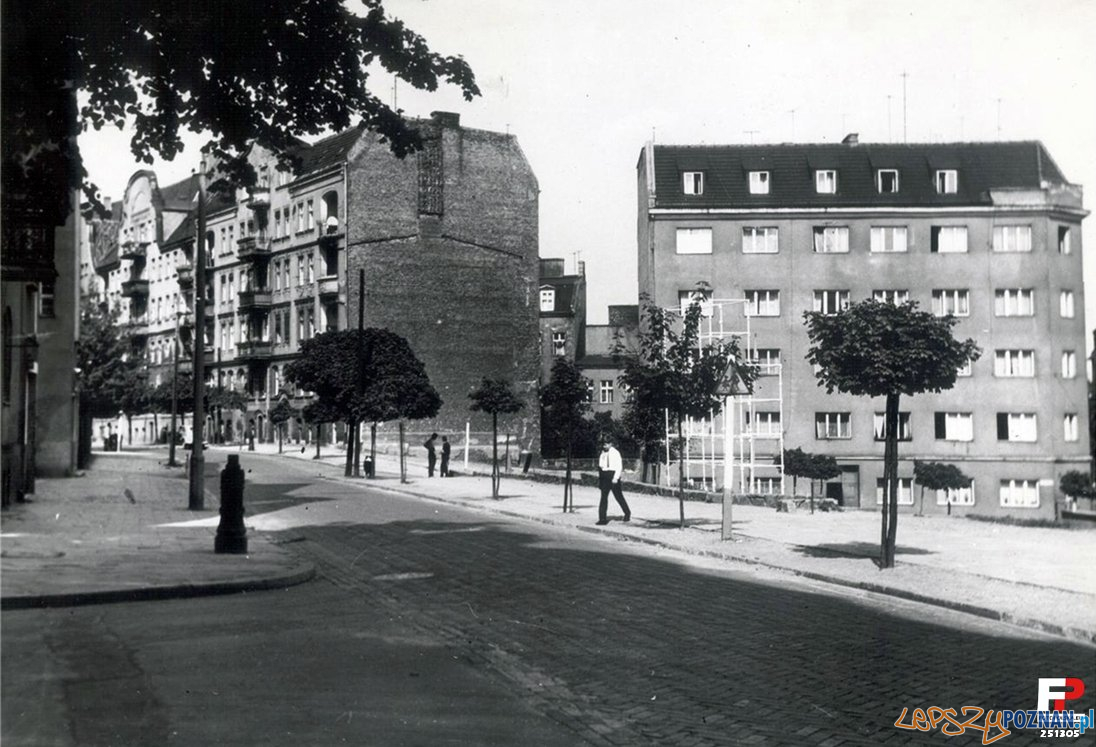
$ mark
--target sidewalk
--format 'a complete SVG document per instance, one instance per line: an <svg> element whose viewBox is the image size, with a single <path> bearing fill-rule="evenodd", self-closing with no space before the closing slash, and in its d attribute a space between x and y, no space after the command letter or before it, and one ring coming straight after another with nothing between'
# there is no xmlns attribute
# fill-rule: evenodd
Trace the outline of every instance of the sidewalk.
<svg viewBox="0 0 1096 747"><path fill-rule="evenodd" d="M610 498L610 525L595 526L599 491L575 485L573 514L561 512L562 486L515 476L503 478L500 500L491 500L489 478L483 474L427 479L422 457L409 459L408 483L400 484L395 456L379 456L377 481L342 477L345 454L328 447L317 462L314 447L285 447L283 456L327 465L331 479L420 497L737 563L778 569L812 579L934 604L1096 645L1096 535L1093 531L1018 527L956 518L899 516L897 568L881 571L875 566L879 538L878 514L859 511L779 514L767 507L734 506L733 541L721 540L721 505L686 502L687 529L679 529L677 499L625 492L632 510L632 522L624 523ZM213 556L213 530L162 526L206 515L186 511L186 481L158 466L164 453L105 455L84 479L40 481L39 501L3 516L2 607L103 600L105 593L134 598L232 590L234 584L259 589L302 580L313 573L263 538L264 514L247 515L251 556ZM244 460L278 452L276 445L257 445L255 453L231 447ZM138 473L111 468L112 461L145 466ZM209 494L205 503L214 516L218 498ZM165 551L175 554L179 562L164 562ZM51 514L62 506L68 521ZM134 494L135 503L125 498L125 486ZM93 484L95 497L81 498Z"/></svg>

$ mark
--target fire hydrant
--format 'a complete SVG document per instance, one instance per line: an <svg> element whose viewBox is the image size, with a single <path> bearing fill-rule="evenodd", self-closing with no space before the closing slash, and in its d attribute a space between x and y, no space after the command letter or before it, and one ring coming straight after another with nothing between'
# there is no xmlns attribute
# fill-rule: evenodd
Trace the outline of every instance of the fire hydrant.
<svg viewBox="0 0 1096 747"><path fill-rule="evenodd" d="M227 466L221 471L220 482L221 501L220 510L220 520L215 539L215 553L246 554L248 549L245 528L243 519L244 513L243 501L245 477L239 462L239 455L229 454Z"/></svg>

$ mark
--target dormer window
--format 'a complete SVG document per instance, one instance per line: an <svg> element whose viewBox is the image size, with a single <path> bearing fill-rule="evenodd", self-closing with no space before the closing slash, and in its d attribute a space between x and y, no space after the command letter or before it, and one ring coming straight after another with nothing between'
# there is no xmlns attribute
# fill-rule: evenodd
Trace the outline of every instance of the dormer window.
<svg viewBox="0 0 1096 747"><path fill-rule="evenodd" d="M943 169L935 171L935 181L937 194L953 194L957 192L958 174L957 170L951 169Z"/></svg>
<svg viewBox="0 0 1096 747"><path fill-rule="evenodd" d="M897 193L899 190L899 175L897 169L879 169L877 172L877 191L881 194Z"/></svg>
<svg viewBox="0 0 1096 747"><path fill-rule="evenodd" d="M702 195L704 191L704 173L697 171L683 172L683 186L684 194L689 195Z"/></svg>
<svg viewBox="0 0 1096 747"><path fill-rule="evenodd" d="M551 288L542 288L540 291L540 311L545 312L553 312L555 309L555 289Z"/></svg>
<svg viewBox="0 0 1096 747"><path fill-rule="evenodd" d="M820 169L815 171L816 187L816 192L820 194L836 194L837 174L836 170L828 169Z"/></svg>
<svg viewBox="0 0 1096 747"><path fill-rule="evenodd" d="M749 171L749 194L769 194L770 190L770 172L766 171Z"/></svg>

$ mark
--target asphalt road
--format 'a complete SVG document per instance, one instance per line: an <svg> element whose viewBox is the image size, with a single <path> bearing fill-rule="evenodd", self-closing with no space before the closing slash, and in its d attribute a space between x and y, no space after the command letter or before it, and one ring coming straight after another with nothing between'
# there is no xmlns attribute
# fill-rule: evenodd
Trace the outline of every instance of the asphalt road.
<svg viewBox="0 0 1096 747"><path fill-rule="evenodd" d="M7 613L3 617L3 745L499 745L978 744L982 735L971 731L956 738L895 728L903 708L953 707L1035 709L1038 677L1079 676L1096 692L1094 650L951 612L694 560L654 549L463 510L316 478L314 467L290 460L255 459L248 480L247 511L277 517L284 528L270 536L318 565L321 580L285 591L213 598ZM1037 731L1013 731L1007 745L1039 743Z"/></svg>

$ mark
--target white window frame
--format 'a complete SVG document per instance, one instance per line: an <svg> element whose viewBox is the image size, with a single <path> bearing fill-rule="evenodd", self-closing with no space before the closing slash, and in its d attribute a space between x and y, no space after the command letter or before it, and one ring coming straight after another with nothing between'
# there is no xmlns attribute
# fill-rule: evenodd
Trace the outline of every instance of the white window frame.
<svg viewBox="0 0 1096 747"><path fill-rule="evenodd" d="M1000 506L1006 508L1038 508L1040 504L1039 480L1019 479L1000 480L999 495Z"/></svg>
<svg viewBox="0 0 1096 747"><path fill-rule="evenodd" d="M614 393L613 380L609 379L610 380L600 379L599 394L599 404L613 404L614 400Z"/></svg>
<svg viewBox="0 0 1096 747"><path fill-rule="evenodd" d="M1025 443L1033 443L1038 441L1037 415L1033 413L1010 413L1005 413L1007 422L1006 433L1007 438L1001 439L999 434L998 440L1003 441Z"/></svg>
<svg viewBox="0 0 1096 747"><path fill-rule="evenodd" d="M685 195L698 196L704 194L704 189L705 175L703 171L685 171L682 173L683 185L683 192Z"/></svg>
<svg viewBox="0 0 1096 747"><path fill-rule="evenodd" d="M555 312L555 303L556 293L554 288L539 288L540 310L542 312Z"/></svg>
<svg viewBox="0 0 1096 747"><path fill-rule="evenodd" d="M746 302L744 306L744 312L745 316L764 317L780 317L780 290L758 289L745 291Z"/></svg>
<svg viewBox="0 0 1096 747"><path fill-rule="evenodd" d="M969 289L933 289L932 294L932 313L938 317L950 316L961 317L968 317L970 313L970 294Z"/></svg>
<svg viewBox="0 0 1096 747"><path fill-rule="evenodd" d="M870 231L870 253L903 253L908 252L908 226L871 226Z"/></svg>
<svg viewBox="0 0 1096 747"><path fill-rule="evenodd" d="M1059 305L1060 317L1066 319L1071 319L1075 317L1075 296L1073 290L1060 290L1060 303Z"/></svg>
<svg viewBox="0 0 1096 747"><path fill-rule="evenodd" d="M896 169L878 169L876 172L876 184L877 192L881 194L893 194L898 193L900 188L899 183L899 171ZM893 188L884 190L884 175L893 176Z"/></svg>
<svg viewBox="0 0 1096 747"><path fill-rule="evenodd" d="M935 186L937 194L953 194L957 193L958 185L958 170L954 169L939 169L935 171L934 180Z"/></svg>
<svg viewBox="0 0 1096 747"><path fill-rule="evenodd" d="M898 505L912 506L914 504L913 495L913 477L897 477L898 491L897 501ZM882 505L886 496L886 483L885 478L877 478L876 483L876 505Z"/></svg>
<svg viewBox="0 0 1096 747"><path fill-rule="evenodd" d="M813 293L813 311L820 312L825 315L834 315L848 308L850 302L848 290L815 290Z"/></svg>
<svg viewBox="0 0 1096 747"><path fill-rule="evenodd" d="M712 254L712 244L713 240L711 227L677 227L675 238L675 250L676 254L688 255L693 254Z"/></svg>
<svg viewBox="0 0 1096 747"><path fill-rule="evenodd" d="M1000 253L1030 253L1032 249L1032 226L1025 224L1010 224L993 226L993 251Z"/></svg>
<svg viewBox="0 0 1096 747"><path fill-rule="evenodd" d="M815 253L849 253L849 228L845 226L814 226L813 231Z"/></svg>
<svg viewBox="0 0 1096 747"><path fill-rule="evenodd" d="M973 442L973 414L968 412L945 412L944 429L944 437L935 439L937 440L963 442Z"/></svg>
<svg viewBox="0 0 1096 747"><path fill-rule="evenodd" d="M837 171L834 169L815 169L815 185L816 193L821 194L836 194L837 190Z"/></svg>
<svg viewBox="0 0 1096 747"><path fill-rule="evenodd" d="M1072 232L1070 227L1066 226L1059 226L1058 237L1058 248L1059 254L1068 255L1072 253L1072 245L1071 238Z"/></svg>
<svg viewBox="0 0 1096 747"><path fill-rule="evenodd" d="M749 254L776 254L779 250L779 232L776 226L743 226L742 231L742 252Z"/></svg>
<svg viewBox="0 0 1096 747"><path fill-rule="evenodd" d="M758 411L754 413L756 416L751 424L751 432L754 437L765 439L768 438L779 438L782 433L781 413L778 411Z"/></svg>
<svg viewBox="0 0 1096 747"><path fill-rule="evenodd" d="M945 506L949 505L958 506L971 506L975 505L975 496L974 481L972 480L970 485L964 488L939 490L935 491L936 495L936 504L940 506Z"/></svg>
<svg viewBox="0 0 1096 747"><path fill-rule="evenodd" d="M781 350L778 348L752 348L749 360L757 369L758 376L768 376L775 375L779 372Z"/></svg>
<svg viewBox="0 0 1096 747"><path fill-rule="evenodd" d="M934 253L968 253L968 226L933 226L931 229L936 238Z"/></svg>
<svg viewBox="0 0 1096 747"><path fill-rule="evenodd" d="M1035 374L1034 350L1028 349L999 349L995 351L994 368L994 376L1008 378L1033 378Z"/></svg>
<svg viewBox="0 0 1096 747"><path fill-rule="evenodd" d="M957 369L956 377L969 377L973 375L973 361L968 357L965 364L961 368Z"/></svg>
<svg viewBox="0 0 1096 747"><path fill-rule="evenodd" d="M906 442L912 441L911 413L908 411L900 411L898 425L899 431L898 440ZM886 436L885 429L885 413L881 412L875 412L873 416L873 433L875 441L884 441Z"/></svg>
<svg viewBox="0 0 1096 747"><path fill-rule="evenodd" d="M1079 416L1075 413L1066 413L1063 417L1063 437L1066 442L1075 442L1079 440Z"/></svg>
<svg viewBox="0 0 1096 747"><path fill-rule="evenodd" d="M994 315L998 317L1029 317L1034 316L1034 290L1030 288L1007 288L1005 289L996 289L994 299Z"/></svg>
<svg viewBox="0 0 1096 747"><path fill-rule="evenodd" d="M552 338L553 354L556 356L564 356L566 353L566 338L567 336L565 331L556 330L552 332Z"/></svg>
<svg viewBox="0 0 1096 747"><path fill-rule="evenodd" d="M703 291L702 290L683 290L678 292L679 307L681 316L684 317L688 309L695 300L700 302L701 312L701 317L711 317L713 313L712 291Z"/></svg>
<svg viewBox="0 0 1096 747"><path fill-rule="evenodd" d="M872 296L875 301L883 303L888 303L897 306L909 302L909 291L902 289L885 289L883 290L873 290Z"/></svg>
<svg viewBox="0 0 1096 747"><path fill-rule="evenodd" d="M815 412L815 440L848 440L852 438L851 421L851 412Z"/></svg>
<svg viewBox="0 0 1096 747"><path fill-rule="evenodd" d="M1061 377L1064 379L1072 379L1076 377L1077 371L1076 352L1072 350L1063 350L1061 358Z"/></svg>
<svg viewBox="0 0 1096 747"><path fill-rule="evenodd" d="M765 195L770 193L771 175L770 171L750 171L748 175L749 194Z"/></svg>

